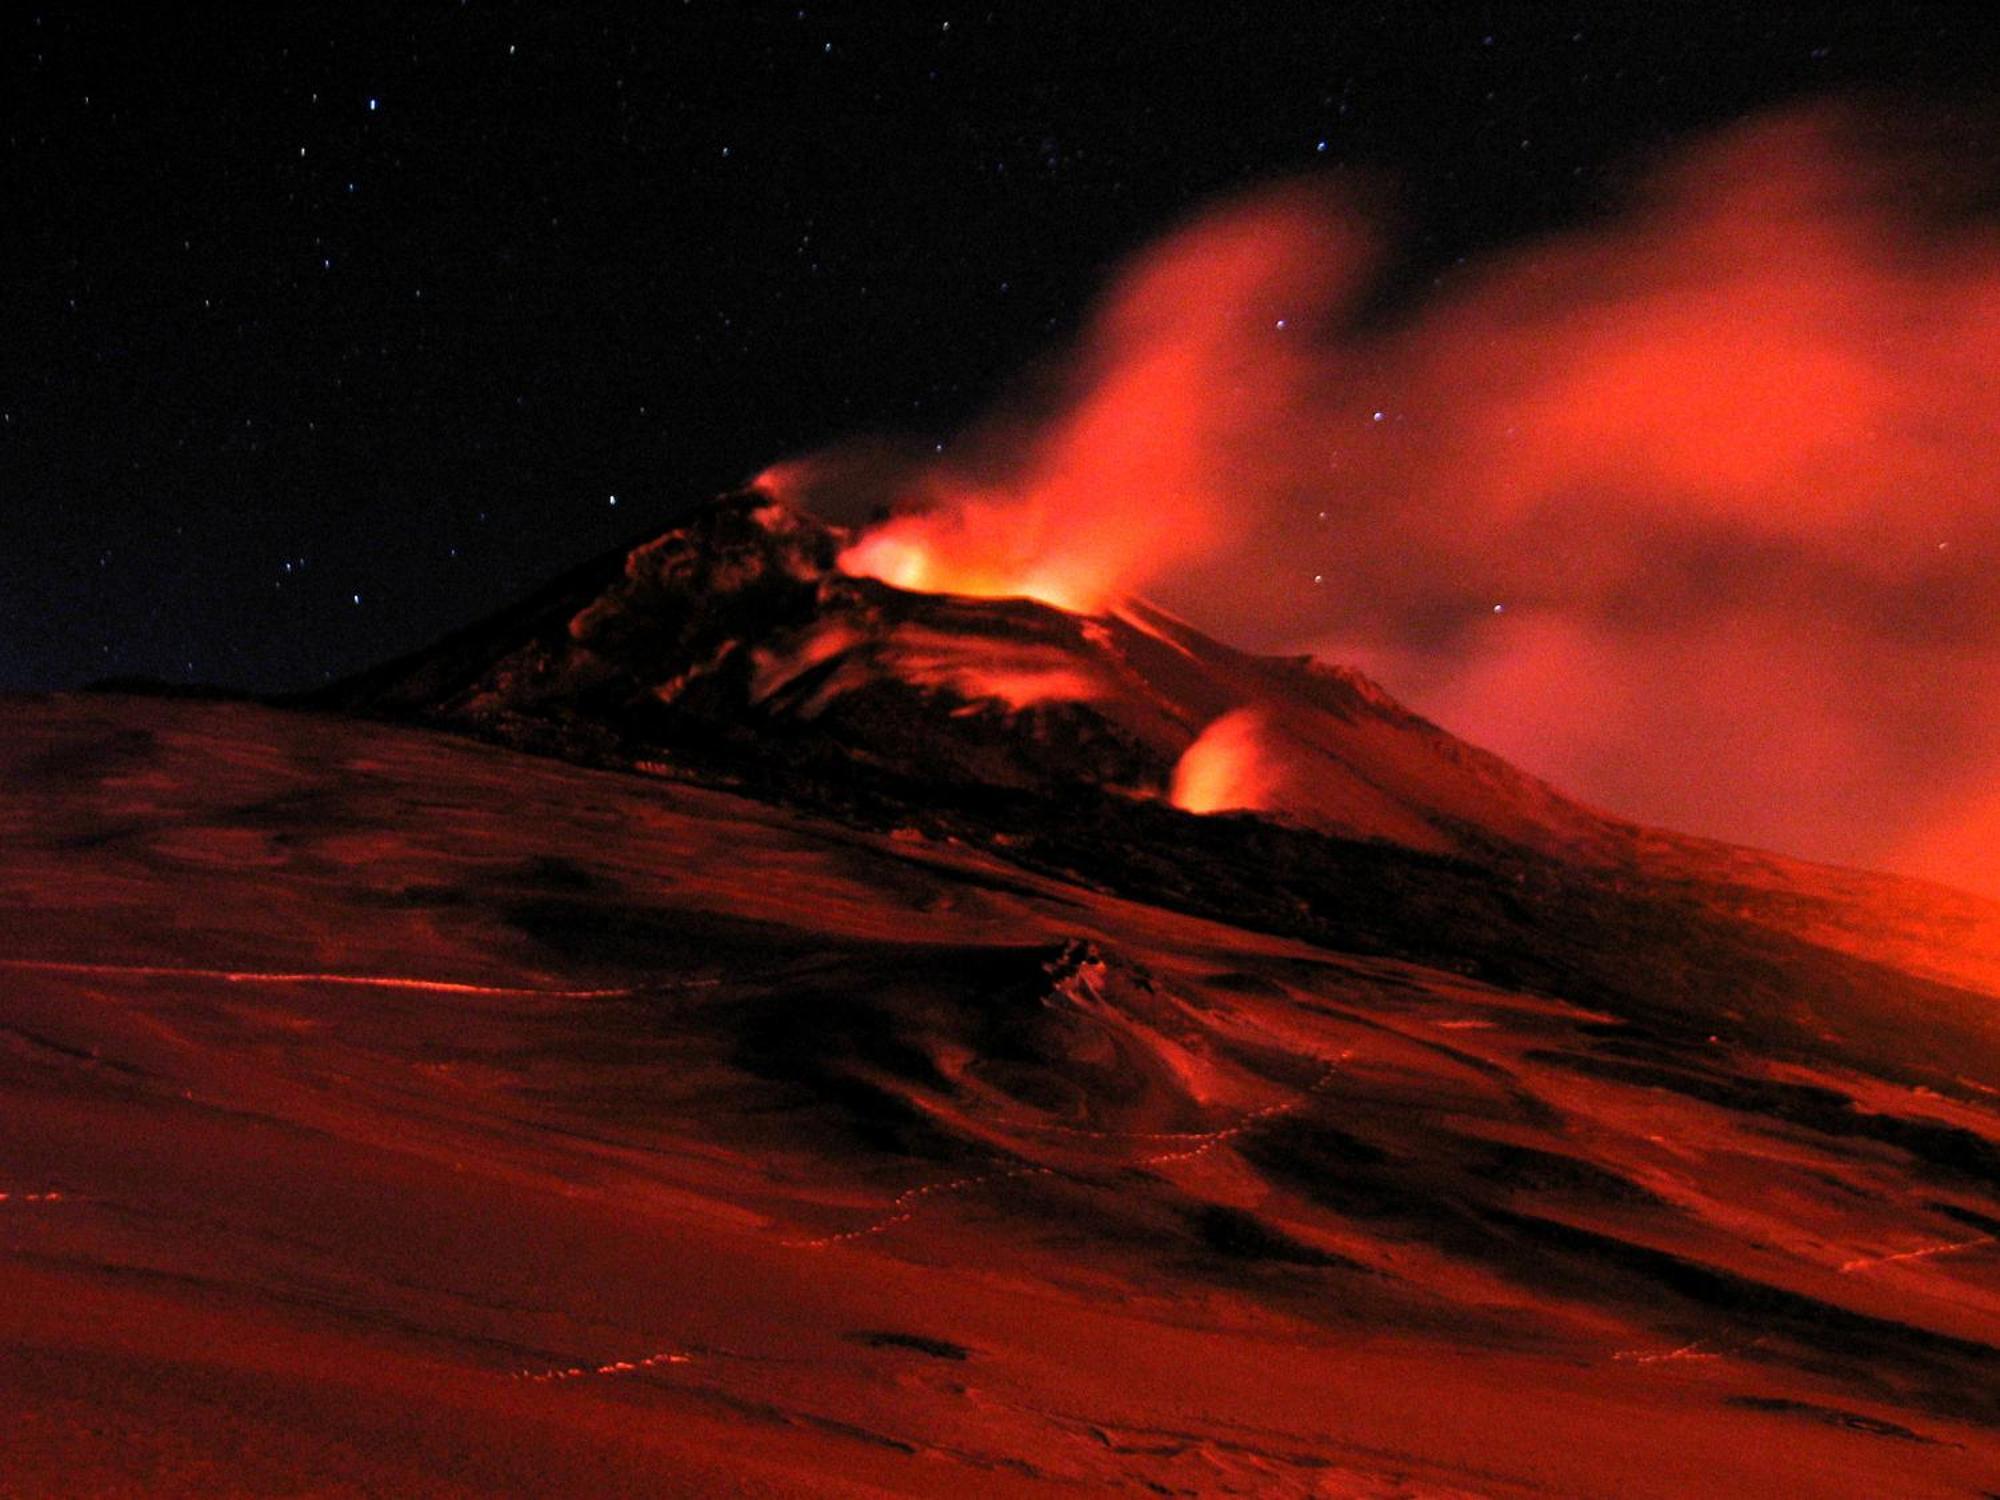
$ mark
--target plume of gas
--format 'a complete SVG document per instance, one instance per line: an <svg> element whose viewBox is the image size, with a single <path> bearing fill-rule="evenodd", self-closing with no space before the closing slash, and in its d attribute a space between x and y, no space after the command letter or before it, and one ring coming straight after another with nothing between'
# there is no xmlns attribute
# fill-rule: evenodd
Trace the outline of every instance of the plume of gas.
<svg viewBox="0 0 2000 1500"><path fill-rule="evenodd" d="M1330 212L1322 194L1293 186L1202 219L1141 260L1117 285L1086 335L1067 402L1051 421L976 444L994 462L971 469L941 464L911 484L916 503L868 531L840 560L844 569L913 590L1033 598L1073 611L1096 612L1122 595L1144 589L1204 554L1232 546L1239 499L1281 479L1290 455L1256 445L1274 423L1312 419L1319 366L1310 330L1355 292L1367 261L1365 236Z"/></svg>
<svg viewBox="0 0 2000 1500"><path fill-rule="evenodd" d="M1139 590L1215 632L1256 648L1308 649L1362 666L1433 717L1595 801L1640 818L1822 858L1882 863L2000 893L2000 844L1991 838L2000 786L2000 240L1977 215L1941 211L1953 181L1934 156L1871 144L1872 122L1850 110L1822 109L1749 123L1692 147L1609 217L1466 264L1387 318L1367 301L1374 235L1324 193L1289 186L1213 211L1144 256L1116 283L1078 351L1068 399L1040 425L987 432L977 467L938 465L906 479L907 507L862 535L842 565L911 589L1029 596L1087 611Z"/></svg>

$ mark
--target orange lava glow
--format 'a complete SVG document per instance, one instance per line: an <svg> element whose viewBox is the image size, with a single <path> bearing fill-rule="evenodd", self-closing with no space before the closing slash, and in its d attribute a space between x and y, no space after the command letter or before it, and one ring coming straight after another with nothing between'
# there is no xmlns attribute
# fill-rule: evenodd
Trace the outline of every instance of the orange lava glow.
<svg viewBox="0 0 2000 1500"><path fill-rule="evenodd" d="M843 570L914 590L986 597L1030 597L1074 612L1095 613L1226 542L1234 489L1244 478L1238 436L1287 407L1310 368L1310 355L1273 349L1267 336L1277 322L1303 327L1353 279L1359 239L1339 228L1318 196L1294 188L1200 222L1147 259L1123 281L1094 321L1077 373L1073 400L1052 424L996 440L1009 456L990 474L939 467L918 483L922 504L871 529L839 559Z"/></svg>
<svg viewBox="0 0 2000 1500"><path fill-rule="evenodd" d="M959 694L971 700L995 700L1016 711L1044 703L1088 700L1101 695L1101 688L1082 673L1068 670L987 671L966 669L952 678L952 685Z"/></svg>
<svg viewBox="0 0 2000 1500"><path fill-rule="evenodd" d="M1073 567L1039 557L1034 542L1012 532L1013 517L1008 508L969 500L952 510L893 518L841 554L839 566L851 575L873 577L909 591L991 598L1025 597L1075 613L1096 613L1105 601L1104 581L1094 569Z"/></svg>
<svg viewBox="0 0 2000 1500"><path fill-rule="evenodd" d="M1059 651L1028 643L963 637L906 623L892 632L885 648L885 663L898 677L945 693L971 706L994 701L1016 711L1045 703L1090 700L1103 696L1104 687Z"/></svg>
<svg viewBox="0 0 2000 1500"><path fill-rule="evenodd" d="M1240 708L1218 717L1192 742L1176 764L1171 781L1170 802L1183 810L1200 814L1228 811L1254 811L1271 807L1283 776L1267 744L1265 716L1254 708Z"/></svg>
<svg viewBox="0 0 2000 1500"><path fill-rule="evenodd" d="M2000 894L2000 509L1990 501L2000 444L2000 237L1948 157L1856 110L1826 108L1745 124L1696 147L1591 223L1446 270L1384 311L1368 297L1376 234L1352 209L1292 186L1203 217L1134 263L1090 326L1050 417L993 424L956 445L965 456L898 478L904 506L853 544L841 566L913 590L1028 597L1090 613L1140 591L1212 632L1257 649L1312 652L1362 667L1429 716L1599 804L1642 819L1820 858L1883 865Z"/></svg>

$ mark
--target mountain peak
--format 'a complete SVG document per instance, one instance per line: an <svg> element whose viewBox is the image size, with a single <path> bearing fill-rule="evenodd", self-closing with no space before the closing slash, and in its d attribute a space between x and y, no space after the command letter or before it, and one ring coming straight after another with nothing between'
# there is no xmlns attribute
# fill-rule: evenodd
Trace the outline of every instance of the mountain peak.
<svg viewBox="0 0 2000 1500"><path fill-rule="evenodd" d="M845 531L755 489L710 501L681 524L619 556L598 560L519 607L341 689L342 706L413 714L532 748L751 779L802 773L887 778L909 788L1103 795L1173 803L1192 813L1247 812L1332 834L1451 854L1489 842L1578 855L1603 845L1610 822L1410 712L1361 673L1308 659L1263 657L1233 650L1145 601L1128 600L1100 615L1078 615L1033 600L916 593L840 571Z"/></svg>

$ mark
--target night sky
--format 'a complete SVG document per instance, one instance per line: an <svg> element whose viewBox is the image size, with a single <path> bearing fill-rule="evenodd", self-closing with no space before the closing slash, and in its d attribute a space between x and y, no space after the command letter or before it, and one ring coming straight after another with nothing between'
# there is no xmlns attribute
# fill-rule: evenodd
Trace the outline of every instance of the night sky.
<svg viewBox="0 0 2000 1500"><path fill-rule="evenodd" d="M0 193L0 689L43 689L132 674L270 690L309 686L422 642L786 455L870 431L944 443L1027 367L1064 346L1112 265L1216 195L1310 170L1364 177L1398 226L1399 258L1383 317L1463 256L1578 220L1691 130L1822 93L1977 110L1993 82L1969 7L1745 8L1728 23L1665 7L896 6L763 6L708 0L610 10L471 3L175 9L134 23L101 6L8 6L0 23Z"/></svg>

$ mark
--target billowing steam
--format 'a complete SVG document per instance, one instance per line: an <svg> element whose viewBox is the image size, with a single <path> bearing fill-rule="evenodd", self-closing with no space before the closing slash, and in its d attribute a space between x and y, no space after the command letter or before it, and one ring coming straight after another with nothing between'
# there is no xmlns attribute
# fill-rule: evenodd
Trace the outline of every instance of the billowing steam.
<svg viewBox="0 0 2000 1500"><path fill-rule="evenodd" d="M1081 358L1073 403L1040 430L987 437L1002 458L985 474L938 468L919 483L924 508L876 527L842 560L845 568L911 589L1031 597L1074 610L1093 610L1240 544L1242 503L1271 504L1288 485L1293 441L1313 442L1307 433L1278 437L1290 419L1315 421L1324 355L1312 345L1312 324L1357 290L1362 241L1306 189L1279 191L1203 221L1165 243L1127 272L1094 322Z"/></svg>
<svg viewBox="0 0 2000 1500"><path fill-rule="evenodd" d="M1691 151L1613 218L1464 267L1392 321L1362 316L1376 258L1367 229L1314 191L1295 187L1222 209L1170 239L1126 272L1084 341L1069 399L1044 423L985 433L977 466L934 467L905 482L911 508L864 534L843 565L911 588L1030 596L1085 610L1138 590L1234 642L1355 662L1441 722L1598 803L1643 819L1824 858L1884 864L2000 893L2000 242L1988 224L1958 213L1934 161L1857 144L1870 132L1854 115L1826 111L1751 124Z"/></svg>

